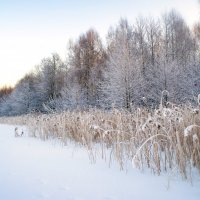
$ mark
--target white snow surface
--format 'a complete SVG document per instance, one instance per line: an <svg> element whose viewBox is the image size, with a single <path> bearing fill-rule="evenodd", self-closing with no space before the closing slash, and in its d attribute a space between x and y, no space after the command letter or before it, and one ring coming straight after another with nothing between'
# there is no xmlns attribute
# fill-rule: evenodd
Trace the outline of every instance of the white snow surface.
<svg viewBox="0 0 200 200"><path fill-rule="evenodd" d="M25 129L25 135L22 137L14 137L14 130L16 126L4 125L0 125L0 200L89 200L173 200L200 200L200 181L198 177L192 184L179 178L170 178L170 184L168 189L168 175L164 175L158 176L154 175L149 172L142 172L131 167L131 163L128 167L128 171L120 171L118 166L115 162L109 167L107 163L99 157L95 164L90 162L87 151L84 147L75 146L71 144L66 146L62 145L56 140L42 141L38 139L28 137Z"/></svg>

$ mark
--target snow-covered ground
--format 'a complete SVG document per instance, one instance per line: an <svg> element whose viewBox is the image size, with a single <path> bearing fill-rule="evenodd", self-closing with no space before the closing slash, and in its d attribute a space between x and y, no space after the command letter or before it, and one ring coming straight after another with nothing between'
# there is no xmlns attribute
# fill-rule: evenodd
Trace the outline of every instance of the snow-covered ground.
<svg viewBox="0 0 200 200"><path fill-rule="evenodd" d="M62 146L57 140L45 141L25 136L16 138L14 135L14 126L4 125L0 125L0 200L38 200L42 199L61 200L162 200L189 200L200 200L200 180L195 180L193 185L178 178L170 178L170 186L168 189L168 179L167 175L155 176L147 172L142 173L136 169L132 169L130 164L127 174L125 171L120 171L117 164L112 164L110 168L107 163L99 158L95 165L89 161L88 154L85 148L81 147L74 147L74 145Z"/></svg>

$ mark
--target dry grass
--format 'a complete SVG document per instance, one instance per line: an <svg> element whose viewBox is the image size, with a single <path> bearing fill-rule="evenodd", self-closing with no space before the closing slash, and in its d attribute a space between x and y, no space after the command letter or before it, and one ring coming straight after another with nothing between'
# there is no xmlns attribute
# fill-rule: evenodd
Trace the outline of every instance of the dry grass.
<svg viewBox="0 0 200 200"><path fill-rule="evenodd" d="M200 173L200 110L191 106L180 106L170 105L170 108L160 108L156 110L149 111L145 109L138 109L131 113L114 109L111 111L94 110L88 111L83 111L65 112L60 114L38 115L29 115L11 118L0 118L1 123L22 124L28 126L30 136L39 137L44 140L51 138L59 138L65 143L72 141L85 146L89 150L91 158L95 160L95 146L100 144L101 154L105 159L105 149L110 148L110 159L114 159L118 161L122 170L126 161L132 161L133 166L142 169L148 167L155 173L159 174L162 172L178 171L180 175L186 179L190 177L191 169L196 168Z"/></svg>

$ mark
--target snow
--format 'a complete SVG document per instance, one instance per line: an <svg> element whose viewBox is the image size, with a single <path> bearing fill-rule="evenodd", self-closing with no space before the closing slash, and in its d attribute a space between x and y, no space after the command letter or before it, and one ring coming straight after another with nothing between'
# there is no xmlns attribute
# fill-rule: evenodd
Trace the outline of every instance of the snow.
<svg viewBox="0 0 200 200"><path fill-rule="evenodd" d="M141 200L164 200L179 199L184 200L188 199L193 200L199 200L200 194L200 181L198 177L192 184L179 178L170 178L170 184L168 189L168 175L156 176L148 172L142 172L135 169L128 165L128 170L120 171L117 164L113 163L110 168L106 162L99 157L95 163L91 163L89 159L87 150L83 147L79 147L71 144L66 146L62 145L56 140L42 141L38 139L27 137L27 130L23 137L14 137L15 126L5 125L0 125L0 199L3 200L56 200L134 200L132 199Z"/></svg>

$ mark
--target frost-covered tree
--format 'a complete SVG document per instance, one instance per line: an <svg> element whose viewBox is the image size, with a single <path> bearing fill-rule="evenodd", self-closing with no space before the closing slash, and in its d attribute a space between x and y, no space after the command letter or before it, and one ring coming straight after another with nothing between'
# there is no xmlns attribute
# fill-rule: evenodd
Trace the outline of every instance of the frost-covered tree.
<svg viewBox="0 0 200 200"><path fill-rule="evenodd" d="M135 35L143 35L143 43L144 44L140 43L140 46L144 46L139 48L144 50L139 53L142 55L138 56L143 58L143 62L141 63L140 61L140 69L142 69L142 84L140 90L140 94L139 99L140 97L140 100L142 95L145 100L144 105L147 106L154 106L158 104L160 100L160 94L161 96L162 89L160 86L160 70L159 70L161 63L160 64L161 48L161 44L162 38L160 21L156 20L151 17L147 18L149 19L140 18L140 23L136 26L143 27L143 29L139 28L140 31ZM136 42L138 40L137 36L136 38Z"/></svg>
<svg viewBox="0 0 200 200"><path fill-rule="evenodd" d="M87 106L91 105L92 106L98 106L99 97L98 84L102 77L102 70L105 64L106 54L104 49L100 38L98 34L95 30L91 29L79 37L79 38L75 43L71 43L68 56L69 66L71 70L71 76L70 80L73 81L73 87L77 89L78 87L80 90L80 96L84 96L85 100L84 101Z"/></svg>
<svg viewBox="0 0 200 200"><path fill-rule="evenodd" d="M19 81L12 92L4 102L2 112L5 115L17 115L26 114L30 112L35 111L35 108L36 110L38 106L37 101L37 99L35 95L34 82L34 76L31 74L29 74L27 75Z"/></svg>
<svg viewBox="0 0 200 200"><path fill-rule="evenodd" d="M147 47L149 58L148 63L154 66L159 64L159 60L161 48L162 33L160 21L158 20L152 19L154 18L149 18L146 23L146 33L147 43Z"/></svg>
<svg viewBox="0 0 200 200"><path fill-rule="evenodd" d="M193 81L194 59L195 50L194 39L191 32L183 19L176 11L172 10L164 15L163 18L162 38L161 47L160 61L159 68L161 80L161 84L163 89L169 91L169 95L170 99L166 99L166 101L171 100L176 103L188 101L192 99L193 95L194 81Z"/></svg>
<svg viewBox="0 0 200 200"><path fill-rule="evenodd" d="M191 57L191 53L193 50L193 41L191 36L191 32L189 28L186 24L184 20L179 13L178 13L174 10L173 10L168 13L166 13L163 17L163 25L164 45L166 57L166 62L168 62L176 60L180 67L183 67L187 65L190 61Z"/></svg>
<svg viewBox="0 0 200 200"><path fill-rule="evenodd" d="M0 91L0 116L4 116L9 114L10 113L9 102L8 104L10 97L11 92L12 94L13 89L14 88L10 87L5 86L1 88Z"/></svg>
<svg viewBox="0 0 200 200"><path fill-rule="evenodd" d="M134 26L133 25L134 36L134 40L136 52L137 58L139 62L139 64L141 68L142 75L145 76L145 71L147 67L148 55L147 45L146 38L146 22L145 18L141 17L140 17L136 19L136 22Z"/></svg>
<svg viewBox="0 0 200 200"><path fill-rule="evenodd" d="M113 29L109 32L108 37L109 46L108 47L108 54L109 58L107 63L107 67L104 73L104 81L102 85L102 90L104 91L102 97L102 101L105 105L103 106L109 107L113 104L114 106L119 107L130 109L132 103L135 99L135 95L138 90L138 80L140 76L139 70L137 65L137 61L135 57L133 46L133 32L131 27L126 19L121 19L118 25L115 30Z"/></svg>
<svg viewBox="0 0 200 200"><path fill-rule="evenodd" d="M77 75L78 71L73 68L69 68L65 76L64 86L61 91L61 96L57 99L56 108L57 111L65 110L69 110L78 108L82 108L86 107L87 104L85 96L86 96L84 89L80 84L78 79L79 75Z"/></svg>
<svg viewBox="0 0 200 200"><path fill-rule="evenodd" d="M38 95L39 95L41 100L41 104L48 104L49 101L55 100L60 97L61 93L61 90L64 85L64 77L66 73L66 66L59 56L58 54L52 54L52 57L47 58L43 59L40 66L38 66L36 74L37 74L37 84L36 82L37 91L36 91Z"/></svg>
<svg viewBox="0 0 200 200"><path fill-rule="evenodd" d="M139 17L133 25L130 25L126 19L121 19L119 23L115 28L111 27L106 38L106 49L104 47L97 31L90 29L86 33L81 35L75 42L70 42L66 64L62 61L58 54L54 54L50 57L43 59L41 63L33 74L26 76L15 86L14 90L7 94L3 94L0 88L0 115L15 115L27 113L34 111L46 112L47 111L60 111L68 109L86 108L93 107L111 108L113 106L120 108L125 108L131 111L132 105L139 106L158 106L160 101L162 91L166 90L170 93L164 96L164 102L171 101L175 103L193 102L200 92L200 26L198 22L192 30L187 25L181 15L174 10L164 14L161 19Z"/></svg>

